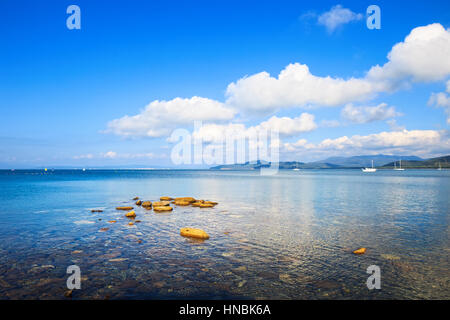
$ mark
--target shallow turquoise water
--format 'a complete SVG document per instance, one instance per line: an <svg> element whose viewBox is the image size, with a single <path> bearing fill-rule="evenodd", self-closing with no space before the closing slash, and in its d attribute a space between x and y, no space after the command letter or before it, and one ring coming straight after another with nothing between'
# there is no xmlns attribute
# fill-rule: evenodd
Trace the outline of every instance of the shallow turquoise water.
<svg viewBox="0 0 450 320"><path fill-rule="evenodd" d="M61 170L47 171L0 171L0 299L46 299L63 298L66 290L67 266L75 264L81 267L83 289L74 291L73 299L136 298L206 298L307 299L450 299L449 245L450 171L425 170L379 171L369 174L356 170L323 170L281 171L277 176L260 176L258 172L173 170L144 170L93 171ZM114 210L116 206L131 204L135 195L144 200L157 200L161 196L188 196L220 202L214 209L175 207L172 213L158 214L135 206L139 223L129 227L123 212ZM212 238L203 242L189 240L179 235L179 228L190 226L204 229ZM381 290L368 290L366 268L375 264L381 268ZM358 257L350 252L360 247L367 247L367 253ZM90 213L93 208L104 209L103 213ZM110 228L101 233L100 228Z"/></svg>

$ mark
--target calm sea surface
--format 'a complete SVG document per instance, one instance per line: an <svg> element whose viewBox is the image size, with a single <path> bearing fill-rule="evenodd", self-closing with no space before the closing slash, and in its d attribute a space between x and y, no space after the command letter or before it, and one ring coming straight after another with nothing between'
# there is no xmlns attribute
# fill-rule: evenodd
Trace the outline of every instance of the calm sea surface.
<svg viewBox="0 0 450 320"><path fill-rule="evenodd" d="M82 269L81 290L73 291L73 299L160 299L183 298L318 299L450 299L449 236L450 204L450 170L408 170L401 172L391 170L363 173L359 170L322 170L282 171L276 176L260 176L259 172L175 170L88 170L22 171L0 171L0 299L62 299L66 290L66 267L76 264ZM220 202L215 208L175 207L172 213L159 214L134 206L139 222L130 227L123 211L114 210L117 205L133 205L135 195L144 200L158 200L160 196L187 196ZM181 227L196 227L205 230L211 237L205 241L193 241L178 235ZM381 290L368 290L366 268L375 264L381 268ZM366 254L357 256L350 252L361 247L367 247ZM102 213L91 213L90 209L104 209Z"/></svg>

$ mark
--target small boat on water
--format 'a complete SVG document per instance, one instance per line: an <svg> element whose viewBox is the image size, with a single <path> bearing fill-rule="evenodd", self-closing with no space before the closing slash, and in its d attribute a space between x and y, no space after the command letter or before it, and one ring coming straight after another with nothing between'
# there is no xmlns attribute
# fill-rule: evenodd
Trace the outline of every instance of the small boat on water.
<svg viewBox="0 0 450 320"><path fill-rule="evenodd" d="M374 163L372 159L372 166L371 168L365 167L367 168L362 168L362 171L365 172L376 172L377 170L378 169L374 168Z"/></svg>
<svg viewBox="0 0 450 320"><path fill-rule="evenodd" d="M401 159L399 162L399 166L397 169L396 164L396 162L394 162L394 170L399 171L403 171L406 169L402 168L401 167Z"/></svg>
<svg viewBox="0 0 450 320"><path fill-rule="evenodd" d="M293 171L300 171L300 169L298 168L294 168Z"/></svg>
<svg viewBox="0 0 450 320"><path fill-rule="evenodd" d="M437 170L441 171L442 169L441 164L439 161L439 166Z"/></svg>

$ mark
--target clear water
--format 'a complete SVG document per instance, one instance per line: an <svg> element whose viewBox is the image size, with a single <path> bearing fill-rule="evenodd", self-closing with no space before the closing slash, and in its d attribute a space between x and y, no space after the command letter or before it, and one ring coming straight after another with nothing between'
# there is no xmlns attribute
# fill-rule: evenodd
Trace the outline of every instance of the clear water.
<svg viewBox="0 0 450 320"><path fill-rule="evenodd" d="M317 299L450 299L449 245L450 171L425 170L383 171L368 174L357 170L323 170L281 171L277 176L260 176L258 172L104 170L94 171L61 170L57 171L0 171L0 299L61 299L66 291L67 266L77 264L82 270L82 289L73 291L73 299L160 299L183 298ZM175 207L172 213L159 214L136 207L138 223L131 227L123 212L114 210L116 206L131 204L135 195L144 200L156 200L161 196L191 196L220 202L215 208ZM190 226L204 229L211 237L205 241L192 241L179 235L179 228ZM366 268L375 264L381 268L381 290L368 290ZM360 247L367 247L366 254L358 256L350 252ZM93 208L105 209L103 213L90 213ZM100 228L110 228L102 233Z"/></svg>

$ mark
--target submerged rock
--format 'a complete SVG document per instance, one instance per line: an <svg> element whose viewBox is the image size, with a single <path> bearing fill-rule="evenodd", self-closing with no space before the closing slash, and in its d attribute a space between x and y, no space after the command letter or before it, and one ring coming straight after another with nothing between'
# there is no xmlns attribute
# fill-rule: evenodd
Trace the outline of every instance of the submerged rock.
<svg viewBox="0 0 450 320"><path fill-rule="evenodd" d="M118 221L114 220L111 220L107 222L111 223L116 223Z"/></svg>
<svg viewBox="0 0 450 320"><path fill-rule="evenodd" d="M103 212L103 210L99 209L91 209L92 214L93 213L96 213Z"/></svg>
<svg viewBox="0 0 450 320"><path fill-rule="evenodd" d="M135 200L133 201L138 200L139 200L139 197L135 197L131 200Z"/></svg>
<svg viewBox="0 0 450 320"><path fill-rule="evenodd" d="M381 256L383 259L390 260L400 260L400 257L390 254L381 254Z"/></svg>
<svg viewBox="0 0 450 320"><path fill-rule="evenodd" d="M209 203L202 203L198 206L201 208L210 208L214 207L214 205Z"/></svg>
<svg viewBox="0 0 450 320"><path fill-rule="evenodd" d="M360 248L352 252L355 254L359 254L360 255L365 253L366 252L366 248Z"/></svg>
<svg viewBox="0 0 450 320"><path fill-rule="evenodd" d="M131 206L120 206L115 208L117 209L115 210L121 210L128 211L133 209L133 207Z"/></svg>
<svg viewBox="0 0 450 320"><path fill-rule="evenodd" d="M100 232L104 232L109 230L109 228L102 228L98 231Z"/></svg>
<svg viewBox="0 0 450 320"><path fill-rule="evenodd" d="M72 298L72 296L73 290L67 290L64 294L65 297L68 298Z"/></svg>
<svg viewBox="0 0 450 320"><path fill-rule="evenodd" d="M155 212L168 212L173 210L173 208L169 206L157 206L153 207L153 209Z"/></svg>
<svg viewBox="0 0 450 320"><path fill-rule="evenodd" d="M181 236L188 237L200 239L209 239L209 235L204 231L200 229L192 228L181 228L180 233Z"/></svg>

